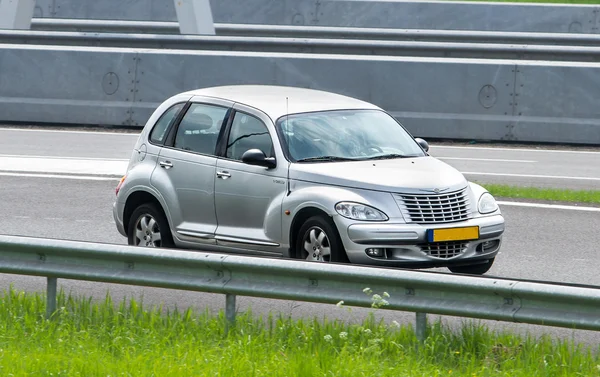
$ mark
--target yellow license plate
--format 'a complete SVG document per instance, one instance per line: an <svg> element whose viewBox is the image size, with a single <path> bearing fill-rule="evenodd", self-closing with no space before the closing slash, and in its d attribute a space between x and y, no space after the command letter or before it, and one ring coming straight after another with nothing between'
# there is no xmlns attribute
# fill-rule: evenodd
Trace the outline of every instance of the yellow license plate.
<svg viewBox="0 0 600 377"><path fill-rule="evenodd" d="M442 229L430 229L428 232L428 241L431 242L458 241L474 240L479 238L479 226L473 226L471 227L448 228Z"/></svg>

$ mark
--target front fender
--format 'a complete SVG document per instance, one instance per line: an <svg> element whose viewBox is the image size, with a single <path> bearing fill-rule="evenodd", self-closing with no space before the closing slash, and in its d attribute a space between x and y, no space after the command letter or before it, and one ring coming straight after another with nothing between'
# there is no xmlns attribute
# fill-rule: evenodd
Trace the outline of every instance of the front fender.
<svg viewBox="0 0 600 377"><path fill-rule="evenodd" d="M340 216L335 210L335 205L341 201L350 201L372 206L385 213L389 217L390 221L401 222L405 221L395 201L390 193L375 191L354 189L336 186L332 186L302 182L294 182L291 186L291 191L289 195L284 198L282 208L286 214L283 218L282 225L283 244L289 244L289 235L295 219L302 210L309 208L317 209L329 216L333 218ZM285 211L289 211L288 215Z"/></svg>

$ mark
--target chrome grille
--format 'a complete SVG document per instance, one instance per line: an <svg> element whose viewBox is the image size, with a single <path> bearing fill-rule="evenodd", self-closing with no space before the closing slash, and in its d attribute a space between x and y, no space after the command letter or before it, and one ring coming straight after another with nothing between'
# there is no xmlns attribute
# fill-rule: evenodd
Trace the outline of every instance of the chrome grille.
<svg viewBox="0 0 600 377"><path fill-rule="evenodd" d="M467 246L468 242L441 242L437 243L431 243L420 245L422 251L433 257L444 259L452 258L460 254Z"/></svg>
<svg viewBox="0 0 600 377"><path fill-rule="evenodd" d="M465 220L471 218L471 208L467 193L467 188L450 193L431 195L422 195L394 194L394 198L399 206L402 213L407 222L422 224L445 223L455 222Z"/></svg>

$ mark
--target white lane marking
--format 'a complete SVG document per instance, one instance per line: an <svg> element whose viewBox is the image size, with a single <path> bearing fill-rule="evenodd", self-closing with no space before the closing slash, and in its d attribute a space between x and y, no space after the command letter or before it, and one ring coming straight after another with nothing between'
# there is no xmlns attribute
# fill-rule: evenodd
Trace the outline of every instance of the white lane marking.
<svg viewBox="0 0 600 377"><path fill-rule="evenodd" d="M560 149L562 150L542 149L515 148L497 147L478 147L456 146L439 146L431 145L430 148L441 149L452 149L475 150L503 151L514 151L533 152L556 153L562 153L585 154L600 154L600 151L588 151L572 150L568 150Z"/></svg>
<svg viewBox="0 0 600 377"><path fill-rule="evenodd" d="M591 207L575 206L567 205L549 204L535 203L523 202L501 201L497 201L498 205L514 206L535 208L539 208L559 210L569 210L591 212L600 212L600 207Z"/></svg>
<svg viewBox="0 0 600 377"><path fill-rule="evenodd" d="M432 156L439 159L448 160L456 160L475 161L479 161L500 162L507 162L528 163L537 163L538 161L531 160L527 160L505 159L498 159L476 158L454 157L442 157Z"/></svg>
<svg viewBox="0 0 600 377"><path fill-rule="evenodd" d="M111 132L111 131L102 132L104 131L87 131L65 130L54 130L38 129L18 128L14 128L0 127L0 131L8 131L31 132L56 133L86 134L95 135L108 135L131 136L138 137L140 133Z"/></svg>
<svg viewBox="0 0 600 377"><path fill-rule="evenodd" d="M30 172L50 174L54 173L73 174L106 175L123 175L127 169L128 161L100 160L82 160L71 158L58 159L38 158L16 157L0 157L0 171L25 173Z"/></svg>
<svg viewBox="0 0 600 377"><path fill-rule="evenodd" d="M30 217L28 216L14 216L15 218L22 219L30 219Z"/></svg>
<svg viewBox="0 0 600 377"><path fill-rule="evenodd" d="M521 174L505 173L501 173L479 172L461 172L462 174L467 175L478 175L501 176L513 177L536 178L542 178L557 179L580 180L585 180L600 181L600 177L590 177L568 176L563 176L541 175Z"/></svg>
<svg viewBox="0 0 600 377"><path fill-rule="evenodd" d="M69 160L95 161L115 161L128 162L130 159L106 158L84 157L76 157L54 156L30 155L18 155L0 154L0 158L21 158L46 159Z"/></svg>
<svg viewBox="0 0 600 377"><path fill-rule="evenodd" d="M22 177L31 178L39 178L62 179L82 180L101 181L119 181L120 177L97 176L81 175L65 175L55 174L33 173L22 173L4 172L0 172L0 176Z"/></svg>

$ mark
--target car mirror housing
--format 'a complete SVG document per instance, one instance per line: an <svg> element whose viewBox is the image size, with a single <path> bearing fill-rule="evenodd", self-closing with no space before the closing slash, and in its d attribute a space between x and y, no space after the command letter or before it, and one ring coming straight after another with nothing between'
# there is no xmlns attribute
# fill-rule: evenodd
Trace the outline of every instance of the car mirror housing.
<svg viewBox="0 0 600 377"><path fill-rule="evenodd" d="M250 165L254 165L261 166L271 169L276 167L276 163L275 158L271 157L266 157L265 153L259 149L251 149L247 151L242 155L242 162Z"/></svg>
<svg viewBox="0 0 600 377"><path fill-rule="evenodd" d="M417 142L425 152L428 152L429 150L429 145L424 139L420 138L415 138L415 142L416 140Z"/></svg>

